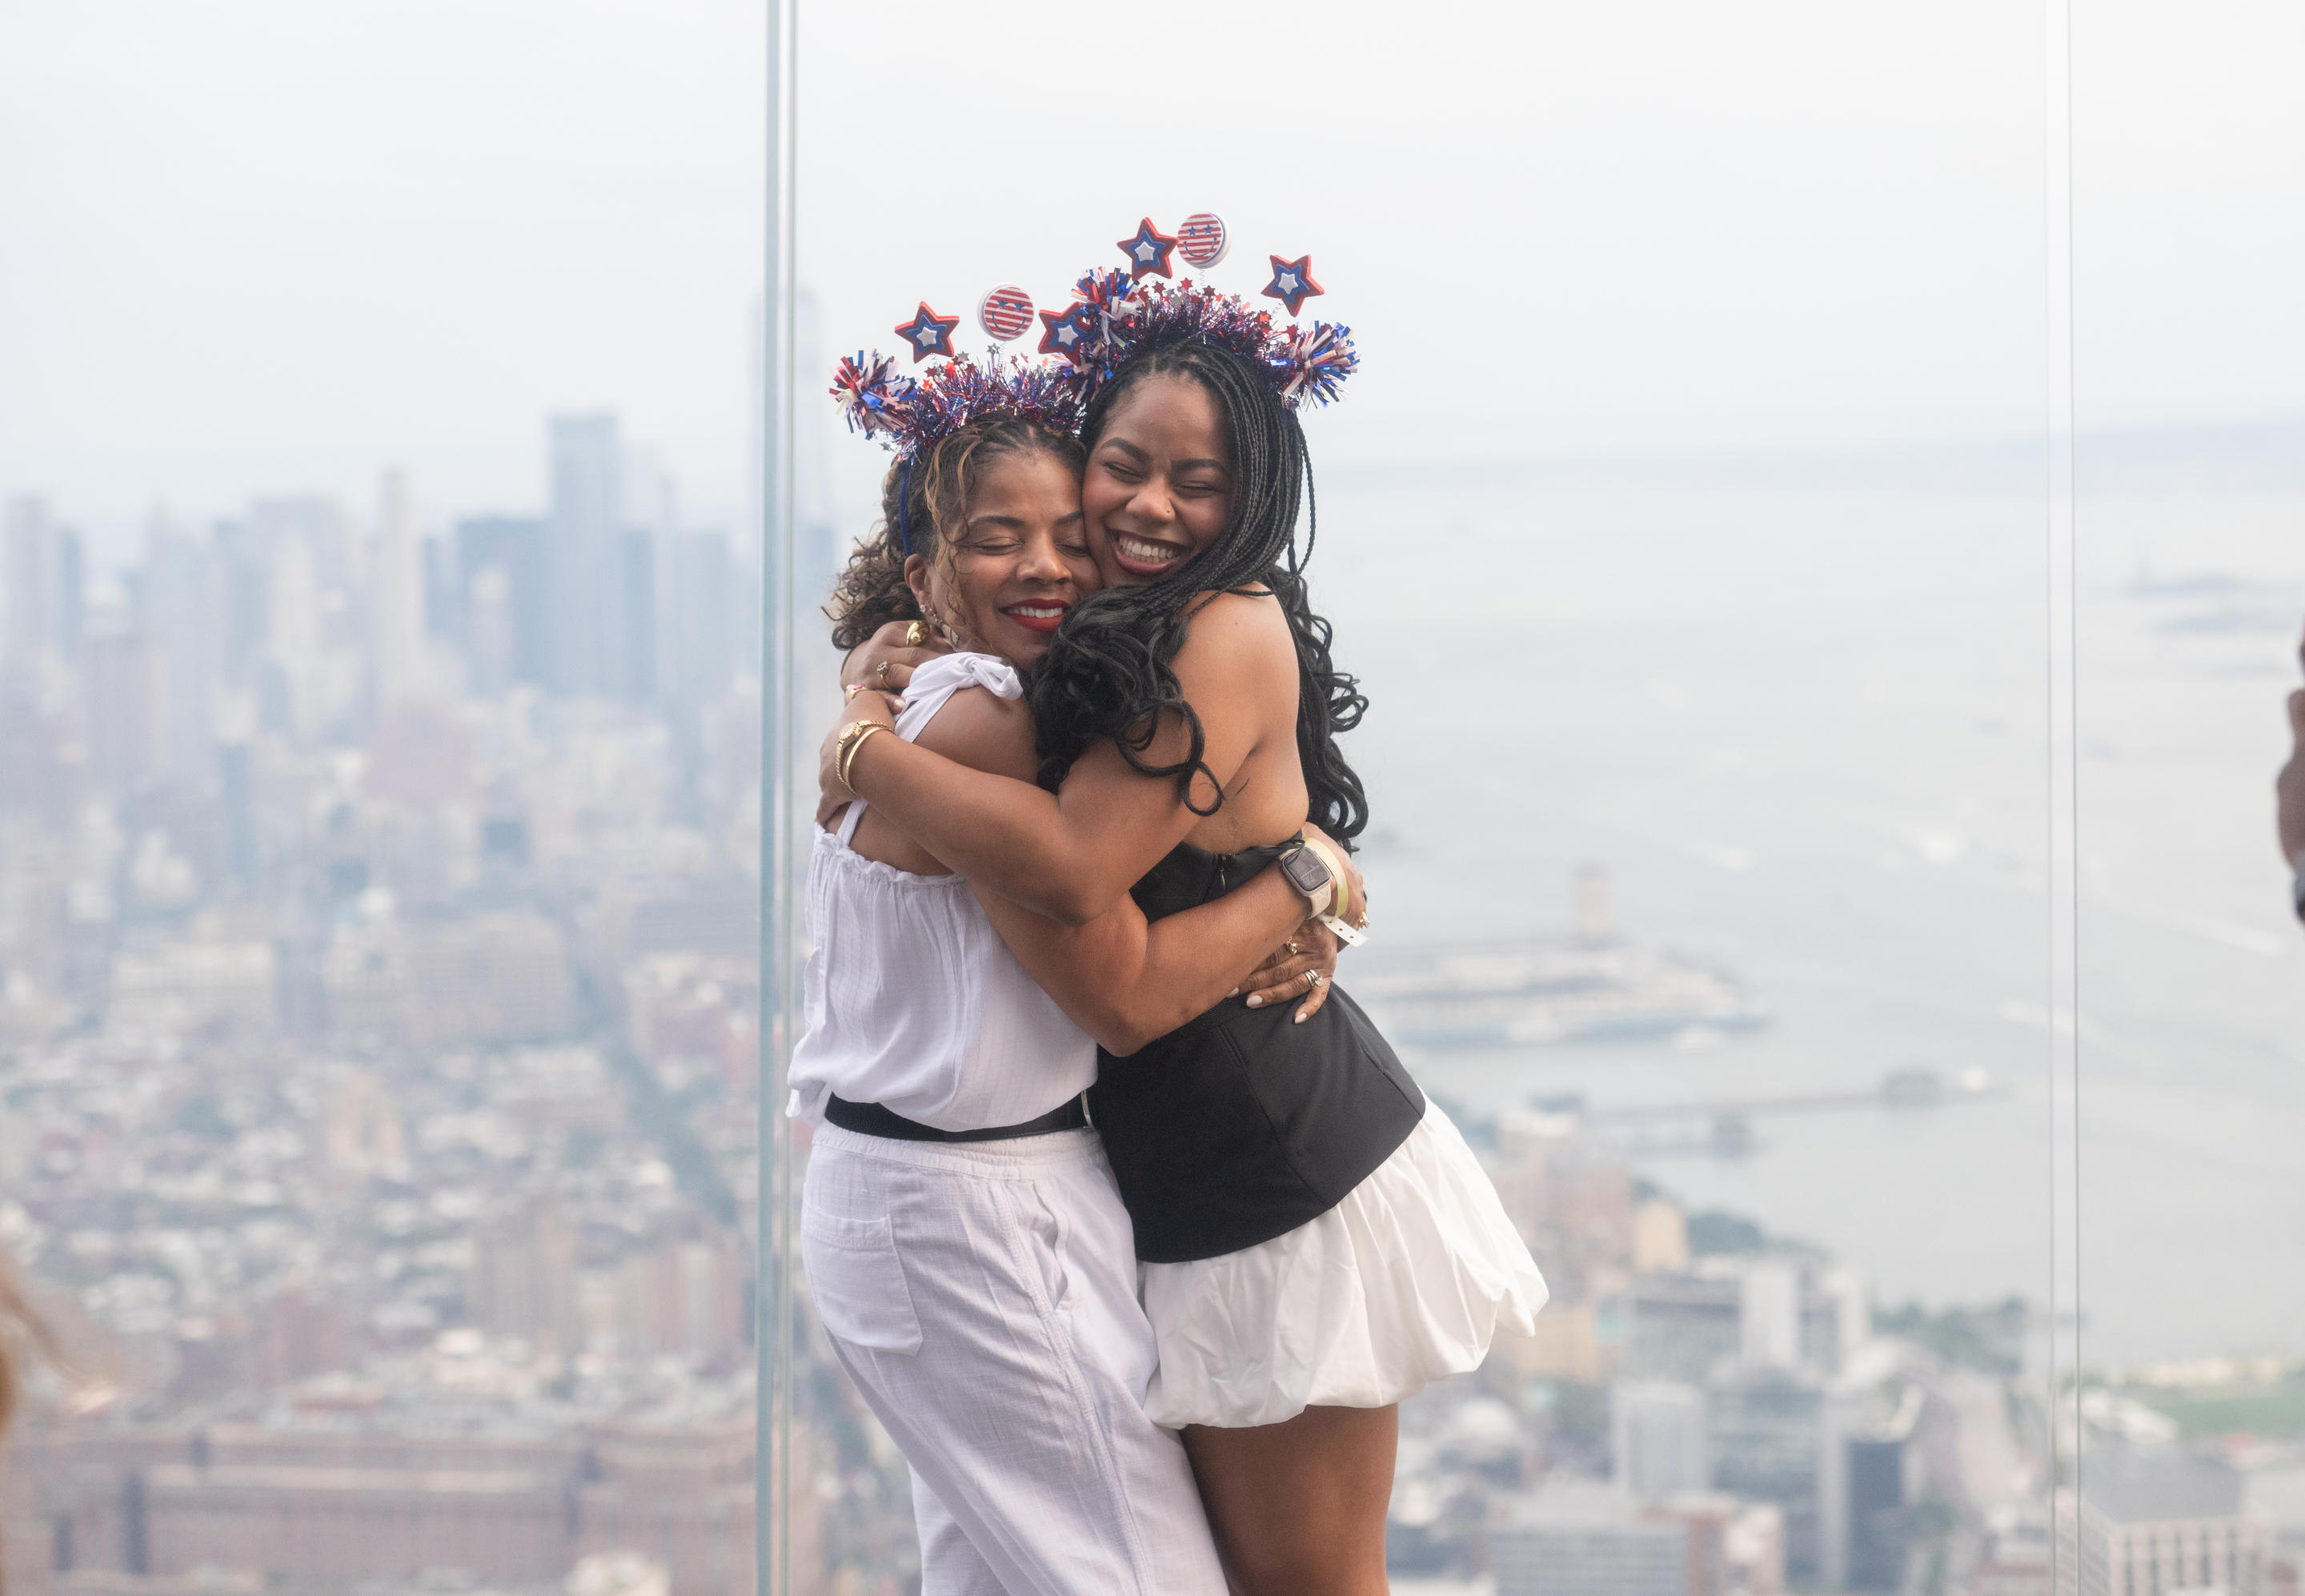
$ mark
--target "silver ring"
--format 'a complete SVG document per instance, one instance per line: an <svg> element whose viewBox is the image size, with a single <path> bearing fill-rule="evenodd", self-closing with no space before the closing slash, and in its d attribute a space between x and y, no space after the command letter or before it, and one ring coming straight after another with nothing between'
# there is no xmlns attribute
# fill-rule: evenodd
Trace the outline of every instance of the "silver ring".
<svg viewBox="0 0 2305 1596"><path fill-rule="evenodd" d="M1308 992L1316 989L1323 984L1324 978L1319 970L1309 970L1306 972Z"/></svg>

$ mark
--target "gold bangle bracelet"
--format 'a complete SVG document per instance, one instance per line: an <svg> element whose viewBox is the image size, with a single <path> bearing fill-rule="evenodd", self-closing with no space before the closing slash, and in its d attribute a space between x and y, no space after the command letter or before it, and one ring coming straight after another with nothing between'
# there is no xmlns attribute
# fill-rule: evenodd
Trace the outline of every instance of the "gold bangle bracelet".
<svg viewBox="0 0 2305 1596"><path fill-rule="evenodd" d="M840 775L843 785L848 785L859 751L872 734L889 729L879 722L863 722L849 744L846 759L842 763Z"/></svg>
<svg viewBox="0 0 2305 1596"><path fill-rule="evenodd" d="M871 728L876 724L870 722L855 722L844 728L836 749L835 773L843 786L847 787L856 748L869 736Z"/></svg>
<svg viewBox="0 0 2305 1596"><path fill-rule="evenodd" d="M857 751L872 734L889 730L883 723L870 721L851 722L841 732L835 751L835 774L842 786L855 792L850 778Z"/></svg>

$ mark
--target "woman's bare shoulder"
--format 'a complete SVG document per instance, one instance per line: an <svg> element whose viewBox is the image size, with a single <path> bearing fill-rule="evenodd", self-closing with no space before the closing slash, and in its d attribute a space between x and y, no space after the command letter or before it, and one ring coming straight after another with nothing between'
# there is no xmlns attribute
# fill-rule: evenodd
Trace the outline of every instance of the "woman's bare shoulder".
<svg viewBox="0 0 2305 1596"><path fill-rule="evenodd" d="M1246 664L1278 651L1294 666L1294 643L1287 617L1275 596L1262 587L1248 590L1214 592L1204 595L1192 612L1190 632L1178 657L1180 664L1187 656Z"/></svg>

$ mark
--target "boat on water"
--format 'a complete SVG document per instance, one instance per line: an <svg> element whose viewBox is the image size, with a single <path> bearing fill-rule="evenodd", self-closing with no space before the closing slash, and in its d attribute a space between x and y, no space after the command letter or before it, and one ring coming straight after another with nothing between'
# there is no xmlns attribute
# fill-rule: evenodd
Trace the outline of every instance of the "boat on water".
<svg viewBox="0 0 2305 1596"><path fill-rule="evenodd" d="M1729 973L1688 957L1637 944L1616 934L1611 922L1607 874L1589 866L1577 875L1574 929L1502 946L1492 942L1408 948L1351 974L1350 989L1391 1038L1421 1047L1465 1048L1637 1040L1697 1042L1765 1026L1772 1017L1768 1006Z"/></svg>

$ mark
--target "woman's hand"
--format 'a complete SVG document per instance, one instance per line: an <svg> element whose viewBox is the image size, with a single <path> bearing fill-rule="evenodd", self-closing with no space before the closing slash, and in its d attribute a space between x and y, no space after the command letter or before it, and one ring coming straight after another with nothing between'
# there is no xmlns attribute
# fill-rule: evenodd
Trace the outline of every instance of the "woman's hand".
<svg viewBox="0 0 2305 1596"><path fill-rule="evenodd" d="M2289 696L2288 709L2293 744L2291 758L2276 777L2278 839L2284 860L2293 865L2305 856L2305 690L2299 690ZM2305 660L2305 647L2300 647L2301 660Z"/></svg>
<svg viewBox="0 0 2305 1596"><path fill-rule="evenodd" d="M817 824L823 826L857 796L840 781L838 765L839 738L846 726L860 721L877 723L889 728L893 736L896 715L901 700L890 692L846 690L847 706L841 719L826 736L820 750L820 802L816 813Z"/></svg>
<svg viewBox="0 0 2305 1596"><path fill-rule="evenodd" d="M1293 998L1302 998L1295 1017L1299 1023L1310 1018L1325 1004L1342 943L1319 920L1307 920L1243 982L1247 1006L1256 1007Z"/></svg>
<svg viewBox="0 0 2305 1596"><path fill-rule="evenodd" d="M915 666L948 651L927 624L918 622L892 622L883 625L849 654L842 667L841 681L844 688L855 686L899 693L907 685Z"/></svg>
<svg viewBox="0 0 2305 1596"><path fill-rule="evenodd" d="M1299 1023L1308 1019L1325 1004L1343 942L1316 917L1308 919L1243 982L1248 1006L1254 1007L1290 998L1302 998L1295 1018ZM1365 887L1362 873L1342 849L1316 827L1307 824L1306 832L1324 841L1344 865L1348 890L1342 919L1357 928L1365 925L1367 918Z"/></svg>

